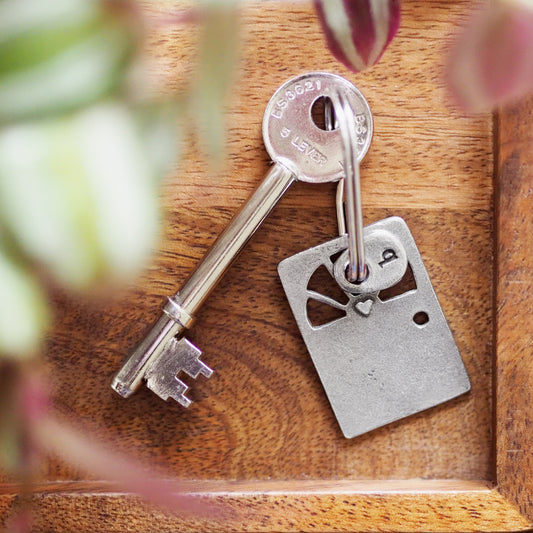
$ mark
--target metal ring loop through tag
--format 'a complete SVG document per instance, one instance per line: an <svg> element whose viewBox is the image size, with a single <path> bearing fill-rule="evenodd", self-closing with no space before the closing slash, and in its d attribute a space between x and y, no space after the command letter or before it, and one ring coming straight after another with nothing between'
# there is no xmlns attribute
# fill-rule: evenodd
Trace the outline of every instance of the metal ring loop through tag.
<svg viewBox="0 0 533 533"><path fill-rule="evenodd" d="M336 120L339 127L343 146L345 179L346 226L348 237L349 263L346 274L348 281L355 283L364 281L367 275L363 235L363 224L360 180L355 112L341 91L335 91L331 95ZM339 209L339 197L343 198L341 193L337 194L337 212ZM338 220L340 216L338 211Z"/></svg>

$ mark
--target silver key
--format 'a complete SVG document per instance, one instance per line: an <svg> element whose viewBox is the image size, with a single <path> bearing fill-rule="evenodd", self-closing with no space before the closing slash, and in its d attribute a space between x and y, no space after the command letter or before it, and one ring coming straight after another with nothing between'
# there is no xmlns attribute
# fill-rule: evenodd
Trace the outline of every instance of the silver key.
<svg viewBox="0 0 533 533"><path fill-rule="evenodd" d="M181 335L192 325L197 310L242 248L285 192L294 181L320 183L338 180L343 177L342 146L337 130L327 131L317 126L312 117L312 108L319 98L328 96L334 90L341 90L355 110L359 126L358 131L359 159L363 158L369 147L372 135L372 119L368 104L359 91L345 79L329 73L309 73L290 80L279 88L268 103L263 120L263 138L270 156L275 163L264 180L230 225L220 237L181 290L167 302L163 309L164 313L145 338L133 351L113 381L112 388L123 397L129 397L146 377L148 387L165 400L170 396L186 407L191 402L185 395L187 387L177 376L182 371L194 378L200 373L208 378L213 371L198 359L202 352Z"/></svg>
<svg viewBox="0 0 533 533"><path fill-rule="evenodd" d="M350 438L447 401L468 391L471 383L413 238L405 222L400 217L390 217L364 228L365 248L368 252L369 280L373 270L377 273L371 287L361 283L361 292L354 286L346 287L345 271L347 260L344 251L348 244L346 234L280 262L278 271L292 311L344 436ZM314 273L324 267L334 283L338 281L345 295L342 299L325 291L309 290L308 285ZM311 300L338 310L338 317L323 319L324 315L311 316ZM412 275L411 283L404 286L405 279L395 286L393 282L403 270ZM394 275L385 272L389 267Z"/></svg>

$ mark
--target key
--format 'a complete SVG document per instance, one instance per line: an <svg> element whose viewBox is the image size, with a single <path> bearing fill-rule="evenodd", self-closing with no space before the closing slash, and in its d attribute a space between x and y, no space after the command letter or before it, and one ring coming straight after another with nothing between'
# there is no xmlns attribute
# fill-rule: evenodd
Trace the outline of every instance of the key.
<svg viewBox="0 0 533 533"><path fill-rule="evenodd" d="M213 370L200 360L201 351L182 336L193 323L198 309L241 249L294 181L321 183L338 180L343 177L341 144L338 130L323 130L313 119L313 107L334 90L341 90L354 109L359 125L357 141L361 160L367 151L372 137L372 119L369 107L364 97L351 83L339 76L327 73L310 73L289 80L276 91L266 107L262 128L265 145L274 165L249 200L220 237L180 291L166 301L162 315L146 336L134 350L113 380L112 388L123 397L129 397L145 378L150 389L165 400L170 397L186 407L191 403L185 394L188 386L177 376L183 372L194 378L201 374L209 378Z"/></svg>
<svg viewBox="0 0 533 533"><path fill-rule="evenodd" d="M365 227L364 237L368 278L359 285L349 283L345 274L347 262L346 248L348 243L346 234L281 261L277 269L293 314L344 436L351 438L457 397L470 389L469 378L415 242L405 222L400 217L390 217ZM321 289L316 289L311 280L320 269L324 275ZM336 311L336 316L317 313L314 303ZM342 298L334 291L340 287Z"/></svg>

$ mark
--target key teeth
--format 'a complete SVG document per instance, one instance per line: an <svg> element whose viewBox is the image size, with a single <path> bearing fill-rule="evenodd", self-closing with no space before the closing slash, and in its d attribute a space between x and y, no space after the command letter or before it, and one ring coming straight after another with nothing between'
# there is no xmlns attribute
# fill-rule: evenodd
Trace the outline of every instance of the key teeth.
<svg viewBox="0 0 533 533"><path fill-rule="evenodd" d="M198 363L198 368L197 372L193 375L189 374L192 377L196 379L197 378L199 374L201 374L207 378L210 378L213 373L213 370L202 361L198 359L196 361L197 365Z"/></svg>
<svg viewBox="0 0 533 533"><path fill-rule="evenodd" d="M185 394L189 387L177 377L180 372L184 372L195 379L201 374L208 378L213 374L213 370L203 362L199 358L202 352L198 348L185 338L180 339L172 338L162 352L160 356L148 370L145 375L147 386L156 394L165 401L172 398L184 407L188 407L192 402Z"/></svg>
<svg viewBox="0 0 533 533"><path fill-rule="evenodd" d="M188 388L182 381L177 378L174 379L179 382L179 384L183 386L183 392L178 394L169 394L166 399L167 402L169 397L173 399L179 403L181 405L186 408L189 407L192 402L186 395L185 397L185 393L188 389Z"/></svg>
<svg viewBox="0 0 533 533"><path fill-rule="evenodd" d="M167 401L170 397L185 407L189 407L192 401L184 395L189 387L182 381L176 377L168 376L161 378L158 376L153 374L146 380L147 387L165 401Z"/></svg>

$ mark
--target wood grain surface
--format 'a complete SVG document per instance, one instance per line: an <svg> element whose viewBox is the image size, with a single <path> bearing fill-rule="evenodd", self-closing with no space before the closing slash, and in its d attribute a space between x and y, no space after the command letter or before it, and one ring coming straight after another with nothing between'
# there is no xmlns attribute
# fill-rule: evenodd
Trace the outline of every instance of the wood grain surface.
<svg viewBox="0 0 533 533"><path fill-rule="evenodd" d="M44 467L42 485L36 489L35 503L41 514L38 531L105 530L124 531L507 531L527 529L532 518L529 496L532 475L526 447L529 428L526 410L530 372L516 353L527 355L529 339L521 334L531 282L520 266L531 265L528 254L514 255L532 218L526 207L531 174L523 145L512 140L521 123L521 107L502 122L501 172L510 180L498 193L499 217L494 219L494 148L498 143L491 115L464 116L448 101L442 77L446 48L473 5L468 1L403 1L402 27L379 65L361 74L350 73L328 54L311 2L246 2L243 9L242 56L227 112L227 163L215 172L202 158L198 140L187 138L181 164L163 184L161 198L166 215L159 249L138 283L105 304L57 297L57 323L49 339L46 361L54 386L56 407L118 448L181 479L206 481L198 496L210 503L228 502L233 514L225 520L166 516L125 495L109 492L104 484L52 459ZM188 409L161 401L145 388L126 401L112 392L109 385L123 357L159 315L162 298L177 290L266 172L270 163L261 139L261 120L267 101L281 83L296 75L317 69L341 74L356 84L368 100L374 116L374 140L361 169L365 224L392 215L403 216L413 233L470 376L473 390L459 399L351 440L343 439L285 299L275 268L283 258L336 236L334 185L295 184L261 227L203 307L188 337L204 351L204 361L216 370L211 379L190 380L193 405ZM149 50L154 63L151 82L154 92L173 93L186 85L194 75L193 60L198 36L194 26L158 25L151 29ZM151 17L162 17L184 5L179 1L142 2ZM17 507L16 487L4 476L0 508ZM494 427L492 384L497 377L497 421ZM505 259L500 280L495 293L495 262ZM495 226L503 237L495 257ZM494 367L495 340L503 346ZM498 429L497 471L493 427ZM501 479L504 497L492 487ZM495 302L501 315L495 322Z"/></svg>
<svg viewBox="0 0 533 533"><path fill-rule="evenodd" d="M248 4L243 14L243 50L238 83L228 105L228 164L216 173L200 158L197 142L190 143L181 167L166 182L161 193L166 212L165 235L152 264L137 285L119 301L91 308L78 301L62 302L49 350L50 373L57 382L57 402L68 413L110 433L122 449L170 467L171 474L197 479L394 479L425 478L491 479L491 452L492 232L492 117L466 118L447 105L441 78L442 49L466 4L405 3L401 33L378 67L358 76L343 69L327 52L311 5L303 2ZM145 389L125 402L108 388L122 358L159 314L162 299L180 286L264 175L269 165L260 130L265 105L279 84L298 73L320 69L340 73L356 83L368 99L375 119L375 136L362 170L364 216L366 224L394 214L405 218L416 239L472 379L472 392L453 402L351 441L342 437L294 321L275 270L280 259L335 237L334 184L321 186L298 183L284 197L200 311L189 338L204 351L203 359L216 370L212 379L189 380L194 404L188 411L173 402L166 404ZM184 38L173 28L161 29L151 40L158 56L178 58L196 41L190 30ZM47 475L52 479L77 480L76 472L51 462ZM165 90L175 87L169 79Z"/></svg>

